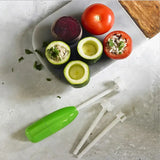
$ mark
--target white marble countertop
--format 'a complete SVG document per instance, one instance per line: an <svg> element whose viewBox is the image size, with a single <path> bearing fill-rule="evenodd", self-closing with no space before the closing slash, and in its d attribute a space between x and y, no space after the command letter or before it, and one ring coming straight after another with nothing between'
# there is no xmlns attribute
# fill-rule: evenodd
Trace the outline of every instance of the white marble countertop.
<svg viewBox="0 0 160 160"><path fill-rule="evenodd" d="M116 106L115 112L108 114L112 116L120 110L124 111L128 117L124 123L118 125L114 128L81 159L87 160L129 160L159 160L160 154L160 83L160 34L147 41L133 51L133 53L126 59L117 61L100 72L91 78L90 82L86 87L77 89L70 86L59 81L44 68L42 71L38 71L33 68L33 64L37 59L35 55L26 55L23 49L32 49L31 38L34 26L44 18L67 2L62 1L0 1L0 19L1 23L0 28L0 108L0 160L49 160L53 159L58 160L72 160L76 159L71 153L98 111L97 107L87 110L81 111L77 118L69 126L46 139L38 143L33 144L26 139L24 132L25 127L36 120L59 108L71 105L77 105L92 96L105 89L107 82L114 80L118 78L125 84L126 89L110 99ZM106 116L90 139L103 128L108 121ZM18 59L23 56L24 60L19 63ZM53 81L47 81L46 78L51 78Z"/></svg>

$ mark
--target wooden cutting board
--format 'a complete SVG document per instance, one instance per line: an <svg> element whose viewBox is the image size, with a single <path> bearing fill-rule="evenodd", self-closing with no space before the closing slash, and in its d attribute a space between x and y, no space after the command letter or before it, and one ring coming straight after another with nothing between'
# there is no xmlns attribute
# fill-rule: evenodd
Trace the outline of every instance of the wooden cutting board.
<svg viewBox="0 0 160 160"><path fill-rule="evenodd" d="M129 14L142 31L145 35L146 37L151 38L156 35L156 34L160 32L160 2L159 0L155 1L133 1L123 0L119 0L119 1L122 6Z"/></svg>

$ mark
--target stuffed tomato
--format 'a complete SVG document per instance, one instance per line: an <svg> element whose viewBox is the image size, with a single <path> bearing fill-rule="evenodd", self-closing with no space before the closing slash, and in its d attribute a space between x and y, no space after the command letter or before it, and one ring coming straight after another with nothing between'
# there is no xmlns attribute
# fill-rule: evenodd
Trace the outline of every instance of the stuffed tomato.
<svg viewBox="0 0 160 160"><path fill-rule="evenodd" d="M103 46L104 52L109 58L114 59L121 59L125 58L129 56L132 50L132 40L130 36L126 33L122 31L114 31L110 33L104 38L103 42Z"/></svg>

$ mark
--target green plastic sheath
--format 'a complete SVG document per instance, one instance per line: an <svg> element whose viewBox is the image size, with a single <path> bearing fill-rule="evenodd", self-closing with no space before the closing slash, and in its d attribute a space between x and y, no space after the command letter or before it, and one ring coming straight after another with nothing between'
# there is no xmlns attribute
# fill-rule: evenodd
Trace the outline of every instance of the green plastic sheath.
<svg viewBox="0 0 160 160"><path fill-rule="evenodd" d="M25 132L28 139L32 142L38 142L51 135L58 131L66 126L74 120L78 114L76 107L72 106L67 107L63 108L51 113L50 114L35 122L26 128Z"/></svg>

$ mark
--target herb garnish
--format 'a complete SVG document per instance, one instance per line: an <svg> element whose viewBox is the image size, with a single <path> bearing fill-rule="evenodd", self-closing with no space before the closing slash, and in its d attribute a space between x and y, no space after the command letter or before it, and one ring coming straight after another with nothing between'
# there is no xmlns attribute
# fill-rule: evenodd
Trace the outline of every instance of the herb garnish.
<svg viewBox="0 0 160 160"><path fill-rule="evenodd" d="M51 81L51 78L46 78L47 81Z"/></svg>
<svg viewBox="0 0 160 160"><path fill-rule="evenodd" d="M2 82L2 85L4 85L4 82Z"/></svg>
<svg viewBox="0 0 160 160"><path fill-rule="evenodd" d="M122 41L120 41L118 48L119 52L125 45L126 44Z"/></svg>
<svg viewBox="0 0 160 160"><path fill-rule="evenodd" d="M24 60L23 56L22 58L21 56L18 60L19 63Z"/></svg>
<svg viewBox="0 0 160 160"><path fill-rule="evenodd" d="M33 54L33 52L28 49L25 49L25 53L28 54Z"/></svg>
<svg viewBox="0 0 160 160"><path fill-rule="evenodd" d="M57 96L57 98L61 99L61 96Z"/></svg>
<svg viewBox="0 0 160 160"><path fill-rule="evenodd" d="M36 49L35 52L37 53L42 57L43 57L43 53L40 51Z"/></svg>
<svg viewBox="0 0 160 160"><path fill-rule="evenodd" d="M42 70L43 66L42 64L37 62L36 60L33 67L38 70L40 70L38 71Z"/></svg>
<svg viewBox="0 0 160 160"><path fill-rule="evenodd" d="M11 71L14 72L14 68L12 67Z"/></svg>
<svg viewBox="0 0 160 160"><path fill-rule="evenodd" d="M44 43L43 41L42 48L43 48L47 47L49 43L50 42L46 41Z"/></svg>
<svg viewBox="0 0 160 160"><path fill-rule="evenodd" d="M54 47L51 48L47 50L48 54L51 58L56 58L59 54L59 49L58 51L57 47L52 48Z"/></svg>
<svg viewBox="0 0 160 160"><path fill-rule="evenodd" d="M116 34L114 34L114 36L108 39L107 46L107 47L111 53L116 54L123 54L123 52L127 44L125 39L120 37L122 37L122 35Z"/></svg>
<svg viewBox="0 0 160 160"><path fill-rule="evenodd" d="M114 45L113 40L111 38L108 42L110 47L113 47Z"/></svg>

